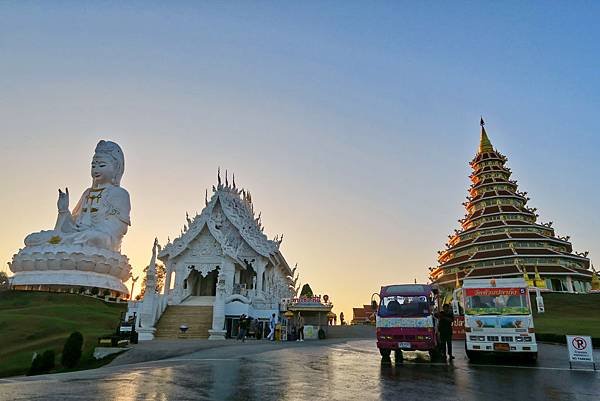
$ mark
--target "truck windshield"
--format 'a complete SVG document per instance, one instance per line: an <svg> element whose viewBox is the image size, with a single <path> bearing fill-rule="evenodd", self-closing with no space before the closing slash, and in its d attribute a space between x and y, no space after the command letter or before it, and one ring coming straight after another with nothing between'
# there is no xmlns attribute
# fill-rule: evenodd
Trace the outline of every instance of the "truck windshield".
<svg viewBox="0 0 600 401"><path fill-rule="evenodd" d="M481 295L465 296L465 313L468 315L512 315L516 314L521 315L531 314L526 292L525 294L511 295L506 294L494 295Z"/></svg>
<svg viewBox="0 0 600 401"><path fill-rule="evenodd" d="M378 313L380 317L398 316L405 317L431 315L429 302L427 297L423 295L424 296L389 296L383 297Z"/></svg>

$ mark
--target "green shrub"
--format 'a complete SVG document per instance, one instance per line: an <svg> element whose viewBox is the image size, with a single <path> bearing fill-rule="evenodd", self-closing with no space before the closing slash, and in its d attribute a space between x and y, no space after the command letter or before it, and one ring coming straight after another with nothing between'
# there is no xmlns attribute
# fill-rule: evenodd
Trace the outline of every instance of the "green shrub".
<svg viewBox="0 0 600 401"><path fill-rule="evenodd" d="M95 296L99 294L99 288L95 287L93 287L91 291L91 294Z"/></svg>
<svg viewBox="0 0 600 401"><path fill-rule="evenodd" d="M40 374L42 373L41 355L38 354L33 358L32 363L27 373L28 376Z"/></svg>
<svg viewBox="0 0 600 401"><path fill-rule="evenodd" d="M54 350L47 350L42 354L41 358L41 362L42 368L44 372L48 372L54 368L55 366L55 354Z"/></svg>
<svg viewBox="0 0 600 401"><path fill-rule="evenodd" d="M102 294L105 298L106 297L110 295L110 291L107 289L105 289Z"/></svg>
<svg viewBox="0 0 600 401"><path fill-rule="evenodd" d="M55 365L55 352L52 350L46 350L42 355L36 355L32 362L31 366L27 374L28 375L36 375L40 374L47 373L53 369Z"/></svg>
<svg viewBox="0 0 600 401"><path fill-rule="evenodd" d="M61 363L64 367L71 368L75 367L78 363L82 355L83 337L80 332L73 332L69 337L65 343L63 350L61 359Z"/></svg>
<svg viewBox="0 0 600 401"><path fill-rule="evenodd" d="M325 331L323 329L319 329L318 332L318 338L321 340L325 339L326 337Z"/></svg>

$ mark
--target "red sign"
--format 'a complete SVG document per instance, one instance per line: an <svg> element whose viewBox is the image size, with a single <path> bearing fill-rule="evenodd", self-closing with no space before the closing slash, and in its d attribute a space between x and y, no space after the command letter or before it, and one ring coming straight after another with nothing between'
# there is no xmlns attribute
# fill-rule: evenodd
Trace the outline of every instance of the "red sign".
<svg viewBox="0 0 600 401"><path fill-rule="evenodd" d="M574 339L573 337L572 343L573 347L578 350L584 350L587 346L587 342L581 337L575 337Z"/></svg>
<svg viewBox="0 0 600 401"><path fill-rule="evenodd" d="M308 297L291 298L291 302L292 304L303 303L321 303L321 297L319 294L318 296Z"/></svg>
<svg viewBox="0 0 600 401"><path fill-rule="evenodd" d="M463 340L466 338L465 331L465 320L464 316L460 315L461 316L455 316L452 325L452 339L455 340Z"/></svg>
<svg viewBox="0 0 600 401"><path fill-rule="evenodd" d="M524 288L468 288L464 290L466 296L499 296L501 295L518 296L526 293Z"/></svg>

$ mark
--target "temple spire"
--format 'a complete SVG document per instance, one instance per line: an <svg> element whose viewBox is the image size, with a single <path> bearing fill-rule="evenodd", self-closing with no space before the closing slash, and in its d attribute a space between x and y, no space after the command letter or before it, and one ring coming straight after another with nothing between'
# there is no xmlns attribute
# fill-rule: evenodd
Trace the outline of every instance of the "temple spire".
<svg viewBox="0 0 600 401"><path fill-rule="evenodd" d="M485 123L482 116L480 120L481 132L479 149L479 153L491 152L493 151L493 147L488 137L484 127Z"/></svg>

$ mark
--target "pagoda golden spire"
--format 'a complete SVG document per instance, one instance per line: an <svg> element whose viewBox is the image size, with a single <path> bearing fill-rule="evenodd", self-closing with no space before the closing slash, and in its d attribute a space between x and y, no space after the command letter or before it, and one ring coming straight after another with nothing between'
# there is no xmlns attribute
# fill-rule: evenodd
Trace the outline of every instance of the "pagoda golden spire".
<svg viewBox="0 0 600 401"><path fill-rule="evenodd" d="M481 118L480 123L481 129L481 133L479 149L479 153L489 152L493 152L493 147L488 137L484 127L485 123L483 119L484 118Z"/></svg>

